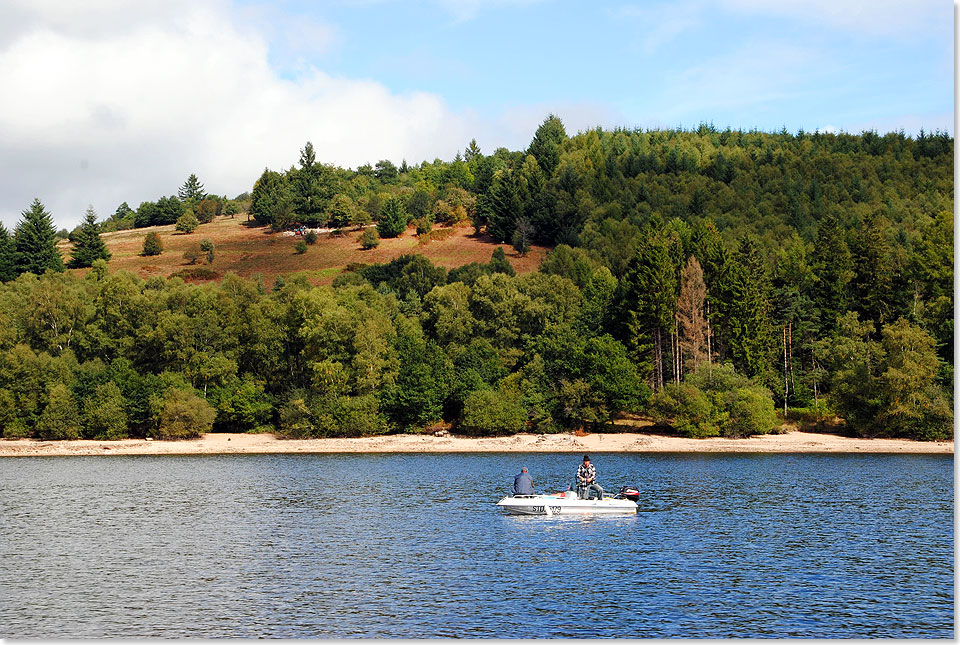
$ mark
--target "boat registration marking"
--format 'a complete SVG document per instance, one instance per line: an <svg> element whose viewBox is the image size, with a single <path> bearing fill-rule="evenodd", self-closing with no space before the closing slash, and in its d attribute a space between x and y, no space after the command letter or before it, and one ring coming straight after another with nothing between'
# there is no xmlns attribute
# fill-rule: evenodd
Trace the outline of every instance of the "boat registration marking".
<svg viewBox="0 0 960 645"><path fill-rule="evenodd" d="M533 506L532 508L534 513L546 513L546 509L545 506ZM555 514L561 512L562 507L558 506L550 506L551 512Z"/></svg>

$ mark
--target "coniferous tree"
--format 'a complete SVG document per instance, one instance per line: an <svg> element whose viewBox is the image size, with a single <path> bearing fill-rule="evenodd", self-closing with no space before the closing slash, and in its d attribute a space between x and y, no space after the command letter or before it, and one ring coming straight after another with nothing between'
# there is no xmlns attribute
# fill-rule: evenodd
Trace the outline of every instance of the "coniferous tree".
<svg viewBox="0 0 960 645"><path fill-rule="evenodd" d="M839 317L846 311L847 299L847 286L853 276L851 255L838 220L835 216L831 215L824 219L819 225L817 237L812 256L812 267L817 278L813 290L815 307L820 311L821 329L821 336L826 337L836 330Z"/></svg>
<svg viewBox="0 0 960 645"><path fill-rule="evenodd" d="M17 278L17 267L15 247L13 238L1 222L0 224L0 282L5 282Z"/></svg>
<svg viewBox="0 0 960 645"><path fill-rule="evenodd" d="M192 173L181 187L178 192L179 199L185 202L192 200L199 201L203 199L206 195L203 184L200 183L198 177Z"/></svg>
<svg viewBox="0 0 960 645"><path fill-rule="evenodd" d="M557 116L550 114L538 128L528 149L527 153L533 155L542 170L550 176L559 163L560 159L560 145L568 138L562 121Z"/></svg>
<svg viewBox="0 0 960 645"><path fill-rule="evenodd" d="M408 215L405 208L405 199L401 196L397 196L389 199L384 205L381 211L381 217L377 227L380 238L386 238L397 237L403 233L406 228L408 221Z"/></svg>
<svg viewBox="0 0 960 645"><path fill-rule="evenodd" d="M261 176L256 182L252 191L250 212L259 224L269 224L279 229L290 223L293 211L291 190L286 175L265 168Z"/></svg>
<svg viewBox="0 0 960 645"><path fill-rule="evenodd" d="M730 348L735 367L741 372L752 378L762 376L769 370L771 341L769 285L759 242L754 236L748 234L741 239L740 246L734 260L731 273L732 298L729 304Z"/></svg>
<svg viewBox="0 0 960 645"><path fill-rule="evenodd" d="M510 241L518 218L522 215L524 204L516 172L503 171L496 176L490 190L487 204L489 208L487 227L487 232L498 242L505 242Z"/></svg>
<svg viewBox="0 0 960 645"><path fill-rule="evenodd" d="M655 226L649 226L624 279L624 306L628 339L638 357L650 356L637 367L649 376L653 391L661 389L665 382L663 358L663 344L674 328L677 296L677 276L670 254L669 243L664 232Z"/></svg>
<svg viewBox="0 0 960 645"><path fill-rule="evenodd" d="M96 220L96 214L91 205L87 210L77 233L70 262L68 266L72 268L90 267L96 259L110 260L111 256L100 236L99 226Z"/></svg>
<svg viewBox="0 0 960 645"><path fill-rule="evenodd" d="M479 157L482 157L482 153L474 137L470 142L466 148L464 152L464 159L468 164L475 159Z"/></svg>
<svg viewBox="0 0 960 645"><path fill-rule="evenodd" d="M51 217L39 199L35 199L30 208L22 212L22 220L17 224L14 234L14 241L17 260L17 274L30 272L39 275L49 269L60 272L64 270L62 258L56 247L56 231Z"/></svg>
<svg viewBox="0 0 960 645"><path fill-rule="evenodd" d="M854 229L850 247L853 273L849 286L851 297L851 308L859 311L863 320L874 320L878 327L885 323L889 309L888 303L891 298L891 274L887 259L888 246L882 231L882 219L873 214L864 220Z"/></svg>

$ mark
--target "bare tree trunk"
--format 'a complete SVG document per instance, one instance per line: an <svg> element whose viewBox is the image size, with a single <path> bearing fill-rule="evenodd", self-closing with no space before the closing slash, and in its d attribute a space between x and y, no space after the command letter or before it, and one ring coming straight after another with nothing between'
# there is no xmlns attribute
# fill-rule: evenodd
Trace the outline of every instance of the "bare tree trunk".
<svg viewBox="0 0 960 645"><path fill-rule="evenodd" d="M655 372L655 389L659 390L663 388L663 377L662 342L662 330L657 326L654 331Z"/></svg>
<svg viewBox="0 0 960 645"><path fill-rule="evenodd" d="M786 418L787 413L789 386L789 378L787 356L787 327L783 327L783 347L784 369L784 382L785 386L784 395L784 418Z"/></svg>
<svg viewBox="0 0 960 645"><path fill-rule="evenodd" d="M792 321L788 325L788 337L789 359L790 374L792 391L796 391L795 379L794 374L794 365L792 357Z"/></svg>
<svg viewBox="0 0 960 645"><path fill-rule="evenodd" d="M710 306L708 300L706 304L707 339L707 357L708 365L712 365L712 357L713 349L712 338L713 334L710 315Z"/></svg>

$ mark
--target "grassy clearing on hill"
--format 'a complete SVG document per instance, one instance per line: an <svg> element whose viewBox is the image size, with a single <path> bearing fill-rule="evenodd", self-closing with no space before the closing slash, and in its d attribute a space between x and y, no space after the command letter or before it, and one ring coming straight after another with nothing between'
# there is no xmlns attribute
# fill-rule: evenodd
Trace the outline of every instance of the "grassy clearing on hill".
<svg viewBox="0 0 960 645"><path fill-rule="evenodd" d="M488 235L475 236L470 226L434 230L449 231L449 236L435 235L425 243L421 243L412 226L398 238L381 240L377 248L363 251L358 242L359 231L351 230L338 237L328 233L320 234L316 245L309 246L305 254L296 254L294 247L302 237L271 232L267 226L254 226L242 216L224 216L201 226L191 234L178 233L171 225L104 233L102 237L112 255L109 265L111 271L122 269L132 272L145 279L157 275L168 276L202 266L211 273L200 272L210 277L184 277L188 282L203 282L218 279L230 272L246 278L261 274L269 289L277 275L303 275L314 285L328 284L350 263L383 263L405 254L422 254L438 265L451 268L474 262L486 263L497 246L502 246L509 260L518 273L532 272L538 268L547 248L535 247L522 258L508 245L497 245ZM216 247L213 265L192 265L182 256L186 249L204 239L211 239ZM164 248L162 255L146 257L140 255L147 232L157 232ZM63 241L59 247L65 258L70 256L70 244Z"/></svg>

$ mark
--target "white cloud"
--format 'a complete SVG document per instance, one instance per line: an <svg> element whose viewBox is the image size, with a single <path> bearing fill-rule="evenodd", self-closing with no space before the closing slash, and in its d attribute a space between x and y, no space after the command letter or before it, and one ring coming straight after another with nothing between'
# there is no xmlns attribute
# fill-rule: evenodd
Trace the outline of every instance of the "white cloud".
<svg viewBox="0 0 960 645"><path fill-rule="evenodd" d="M746 13L774 16L814 23L860 35L888 37L916 37L928 29L952 24L954 4L938 0L808 0L773 1L769 0L722 0L722 4L730 10Z"/></svg>
<svg viewBox="0 0 960 645"><path fill-rule="evenodd" d="M266 37L230 20L225 4L178 5L168 14L169 3L137 3L138 15L122 3L100 2L90 16L69 2L9 6L0 13L0 24L18 24L0 38L0 85L6 89L0 110L0 217L10 227L35 196L40 197L62 227L78 221L89 202L104 217L123 200L135 205L174 192L190 172L196 172L209 190L230 195L249 189L264 167L283 168L293 165L304 142L312 139L321 160L349 166L380 159L451 158L469 137L470 126L437 96L424 93L394 94L378 83L330 77L312 67L294 80L282 79L270 65Z"/></svg>
<svg viewBox="0 0 960 645"><path fill-rule="evenodd" d="M539 122L552 110L564 117L570 130L600 123L609 114L596 105L534 106L486 118L470 111L454 112L439 95L424 92L394 93L378 82L335 77L300 61L295 73L275 67L270 48L287 33L314 34L316 49L304 55L312 57L338 39L337 31L314 21L299 28L288 23L261 29L265 10L238 11L227 2L89 0L83 3L15 0L0 6L0 87L5 88L0 115L0 219L11 228L35 196L42 200L60 227L72 227L91 203L102 218L126 200L134 209L142 201L174 193L190 173L196 172L208 191L231 196L249 189L265 167L282 170L296 163L303 143L312 140L320 161L351 167L385 158L398 162L451 158L474 136L487 153L499 146L525 148Z"/></svg>
<svg viewBox="0 0 960 645"><path fill-rule="evenodd" d="M645 54L651 54L689 30L699 27L704 22L702 17L704 6L702 2L688 2L681 4L649 4L624 6L613 12L621 17L637 21L637 37Z"/></svg>
<svg viewBox="0 0 960 645"><path fill-rule="evenodd" d="M690 115L692 120L683 124L689 128L700 121L713 121L718 113L742 113L743 117L728 123L716 123L720 127L726 126L750 128L759 124L749 122L748 118L769 117L769 111L780 108L784 101L800 98L808 99L809 88L826 64L818 52L811 49L763 40L743 42L736 50L707 59L676 74L671 83L660 96L660 110L680 115Z"/></svg>

